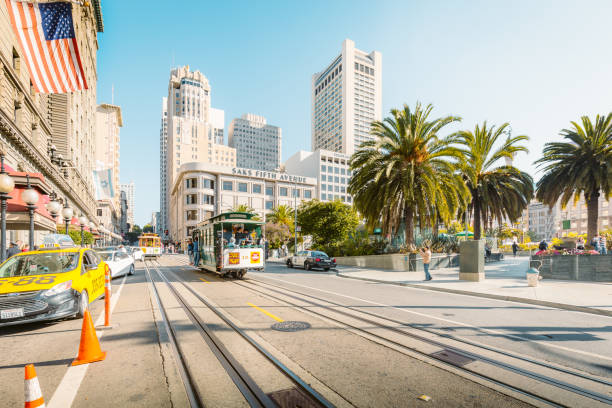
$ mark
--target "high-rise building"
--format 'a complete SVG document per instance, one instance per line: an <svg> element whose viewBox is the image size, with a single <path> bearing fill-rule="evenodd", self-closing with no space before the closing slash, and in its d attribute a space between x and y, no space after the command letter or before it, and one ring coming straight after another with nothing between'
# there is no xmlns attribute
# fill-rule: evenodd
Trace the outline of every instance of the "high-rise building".
<svg viewBox="0 0 612 408"><path fill-rule="evenodd" d="M211 108L211 125L212 139L216 144L220 145L224 145L224 122L225 118L224 111L220 109Z"/></svg>
<svg viewBox="0 0 612 408"><path fill-rule="evenodd" d="M201 162L227 166L235 166L236 160L235 149L216 142L219 132L215 133L214 129L224 118L219 119L219 112L213 113L211 107L211 89L207 78L199 71L190 71L189 65L171 69L165 113L165 134L163 121L160 136L160 150L165 154L165 158L160 167L164 170L165 178L160 185L160 189L165 189L160 194L161 202L160 209L164 231L170 229L168 224L169 190L173 184L180 166L185 163L192 162ZM215 120L213 125L213 115Z"/></svg>
<svg viewBox="0 0 612 408"><path fill-rule="evenodd" d="M124 183L119 186L120 191L125 191L127 198L127 221L130 230L134 226L135 218L134 220L135 198L135 186L133 181L129 183Z"/></svg>
<svg viewBox="0 0 612 408"><path fill-rule="evenodd" d="M160 129L160 200L159 235L163 238L164 231L168 229L167 223L168 215L168 207L167 190L168 192L167 176L168 172L167 167L167 119L168 114L167 109L167 97L162 97L162 115Z"/></svg>
<svg viewBox="0 0 612 408"><path fill-rule="evenodd" d="M350 204L352 203L352 198L348 193L348 185L352 174L349 165L350 156L344 154L320 149L313 152L299 151L284 162L284 170L288 173L317 179L318 191L318 199L321 201L332 201L337 199Z"/></svg>
<svg viewBox="0 0 612 408"><path fill-rule="evenodd" d="M281 128L268 124L264 117L248 113L239 118L233 119L229 127L228 138L228 145L236 149L236 161L240 167L261 170L274 171L279 168L281 160Z"/></svg>
<svg viewBox="0 0 612 408"><path fill-rule="evenodd" d="M368 54L355 48L354 41L347 39L343 41L341 53L328 65L320 72L313 75L311 91L312 99L312 121L311 125L312 149L324 149L350 155L364 142L373 138L369 133L372 121L382 120L382 54L376 50Z"/></svg>
<svg viewBox="0 0 612 408"><path fill-rule="evenodd" d="M110 169L112 173L112 186L115 193L113 200L117 206L119 202L119 191L118 191L120 175L120 129L123 125L121 110L119 106L108 104L99 104L96 109L96 132L94 156L96 169L100 170L105 169Z"/></svg>

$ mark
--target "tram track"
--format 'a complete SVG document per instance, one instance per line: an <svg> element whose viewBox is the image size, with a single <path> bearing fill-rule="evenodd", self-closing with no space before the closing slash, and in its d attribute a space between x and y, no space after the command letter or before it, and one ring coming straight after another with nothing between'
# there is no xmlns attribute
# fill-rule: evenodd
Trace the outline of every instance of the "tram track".
<svg viewBox="0 0 612 408"><path fill-rule="evenodd" d="M560 398L553 398L522 389L500 378L501 376L494 376L459 365L452 364L434 353L428 353L390 338L347 322L344 320L316 310L318 308L347 317L372 326L378 329L382 329L449 351L468 359L485 363L496 368L587 398L593 402L592 406L605 405L612 405L612 397L599 392L583 388L566 381L557 380L549 375L544 375L533 370L526 369L477 352L467 350L467 346L486 350L489 354L496 353L501 357L520 360L526 364L532 364L555 373L561 373L567 376L605 386L612 385L606 380L541 362L505 351L501 352L497 349L458 339L453 336L447 336L374 313L332 301L250 277L243 281L232 281L237 285L293 307L305 310L309 313L330 320L366 335L421 355L430 359L435 359L439 363L459 369L515 392L522 394L550 406L570 406ZM438 337L462 342L466 347L455 346L417 334L408 332L402 329L419 330ZM307 308L294 302L278 298L278 295L309 305Z"/></svg>
<svg viewBox="0 0 612 408"><path fill-rule="evenodd" d="M287 378L294 384L301 396L307 399L305 407L334 407L331 403L282 363L263 347L236 325L222 312L203 297L175 273L169 270L162 271L163 266L156 260L148 260L144 262L145 272L148 280L154 288L153 293L165 324L169 328L169 336L177 357L177 362L191 407L203 407L204 403L193 380L193 374L185 360L184 353L180 345L156 286L156 282L165 284L193 325L197 329L204 341L250 406L255 407L276 407L281 406L261 389L260 385L256 383L247 371L214 333L184 297L166 277L166 272L170 275L200 302L216 315L229 327L238 334L270 362ZM154 271L159 281L153 280L152 271Z"/></svg>

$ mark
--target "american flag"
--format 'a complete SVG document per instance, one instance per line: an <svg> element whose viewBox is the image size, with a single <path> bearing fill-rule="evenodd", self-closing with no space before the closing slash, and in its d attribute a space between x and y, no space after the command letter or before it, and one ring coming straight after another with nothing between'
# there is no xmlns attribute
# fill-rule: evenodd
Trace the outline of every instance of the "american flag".
<svg viewBox="0 0 612 408"><path fill-rule="evenodd" d="M88 88L80 56L72 19L72 4L67 2L33 3L11 0L5 0L14 33L18 40L35 90L41 93L64 93Z"/></svg>

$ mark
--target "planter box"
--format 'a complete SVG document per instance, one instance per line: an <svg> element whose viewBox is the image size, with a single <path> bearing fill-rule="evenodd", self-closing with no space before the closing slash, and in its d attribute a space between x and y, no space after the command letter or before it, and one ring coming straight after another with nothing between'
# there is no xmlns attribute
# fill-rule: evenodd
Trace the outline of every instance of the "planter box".
<svg viewBox="0 0 612 408"><path fill-rule="evenodd" d="M540 273L544 278L566 280L606 282L612 282L612 254L606 255L558 255L532 256L530 264L537 268L541 261Z"/></svg>
<svg viewBox="0 0 612 408"><path fill-rule="evenodd" d="M468 240L460 242L460 263L459 280L480 281L485 279L484 268L485 261L484 256L485 253L484 248L485 243L484 240Z"/></svg>
<svg viewBox="0 0 612 408"><path fill-rule="evenodd" d="M348 257L336 257L337 264L340 265L379 269L383 269L397 271L410 271L412 272L423 271L423 266L422 257L418 254L386 254L384 255L350 256ZM432 254L432 258L430 264L430 270L451 267L459 266L459 254L453 254L447 255L445 254Z"/></svg>

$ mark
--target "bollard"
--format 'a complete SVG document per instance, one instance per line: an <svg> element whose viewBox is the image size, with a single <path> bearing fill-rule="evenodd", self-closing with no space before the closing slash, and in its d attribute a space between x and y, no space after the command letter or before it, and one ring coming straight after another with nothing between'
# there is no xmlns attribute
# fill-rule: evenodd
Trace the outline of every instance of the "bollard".
<svg viewBox="0 0 612 408"><path fill-rule="evenodd" d="M105 268L105 320L104 327L110 327L110 299L112 291L111 290L111 275L109 266L106 263Z"/></svg>

